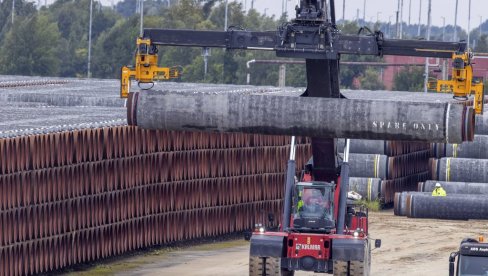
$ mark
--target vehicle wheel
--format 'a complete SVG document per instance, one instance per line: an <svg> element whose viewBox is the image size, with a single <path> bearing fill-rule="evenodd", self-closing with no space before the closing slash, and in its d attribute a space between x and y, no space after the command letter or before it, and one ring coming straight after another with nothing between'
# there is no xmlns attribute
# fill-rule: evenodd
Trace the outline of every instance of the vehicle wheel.
<svg viewBox="0 0 488 276"><path fill-rule="evenodd" d="M263 276L265 271L265 265L264 258L254 256L250 256L249 261L249 276Z"/></svg>
<svg viewBox="0 0 488 276"><path fill-rule="evenodd" d="M366 276L370 275L366 273L367 271L366 266L367 268L367 262L365 261L351 261L350 264L350 276Z"/></svg>
<svg viewBox="0 0 488 276"><path fill-rule="evenodd" d="M275 258L269 257L267 258L266 259L266 272L265 276L293 276L295 271L291 271L281 268L281 258Z"/></svg>
<svg viewBox="0 0 488 276"><path fill-rule="evenodd" d="M345 261L343 261L335 260L333 264L333 275L336 276L349 276L349 262Z"/></svg>
<svg viewBox="0 0 488 276"><path fill-rule="evenodd" d="M371 260L371 252L369 244L369 240L366 244L365 249L365 257L364 261L351 261L350 264L350 276L368 276L370 275L370 271L371 265L370 266Z"/></svg>

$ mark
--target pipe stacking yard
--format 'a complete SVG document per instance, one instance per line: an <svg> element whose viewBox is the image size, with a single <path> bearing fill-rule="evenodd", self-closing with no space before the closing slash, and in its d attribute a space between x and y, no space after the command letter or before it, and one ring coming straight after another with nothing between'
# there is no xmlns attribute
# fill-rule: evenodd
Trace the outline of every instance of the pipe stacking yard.
<svg viewBox="0 0 488 276"><path fill-rule="evenodd" d="M471 109L453 102L449 95L437 94L419 97L412 93L345 91L344 95L353 103L354 109L348 111L339 100L306 100L307 107L301 107L300 89L223 85L172 83L157 84L154 90L132 94L127 103L118 97L119 81L99 80L53 79L1 76L0 81L0 97L5 104L0 107L0 230L0 275L15 275L47 273L75 265L94 261L148 247L242 232L267 219L268 212L281 219L286 161L290 146L290 136L295 134L354 138L351 143L351 188L367 199L380 201L386 206L397 205L395 193L411 191L431 192L432 180L446 181L447 199L435 201L421 193L412 193L406 197L404 214L413 217L435 217L459 219L476 218L486 219L486 190L482 183L487 183L488 164L483 151L487 146L486 117L475 117ZM297 148L297 169L301 170L311 155L310 139L301 136ZM453 214L450 210L467 201L471 203ZM426 213L433 206L438 206L446 212ZM454 196L460 188L473 194ZM264 110L272 110L272 116L263 117ZM462 217L477 207L472 217ZM445 142L460 143L455 149ZM340 151L344 146L341 138L337 144ZM253 106L252 112L245 112L247 106ZM281 101L286 96L296 100ZM154 130L145 130L136 126L143 126ZM483 197L472 193L484 193Z"/></svg>

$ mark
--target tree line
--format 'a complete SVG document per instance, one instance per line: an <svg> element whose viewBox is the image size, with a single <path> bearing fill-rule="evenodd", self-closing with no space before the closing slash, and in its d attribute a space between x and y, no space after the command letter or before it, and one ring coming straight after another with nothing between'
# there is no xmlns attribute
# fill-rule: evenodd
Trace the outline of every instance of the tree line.
<svg viewBox="0 0 488 276"><path fill-rule="evenodd" d="M34 3L24 0L15 0L15 15L12 23L12 1L1 1L0 6L0 74L72 77L87 77L88 38L90 0L58 0L46 7L37 8ZM93 1L91 76L98 78L119 78L120 68L133 63L136 38L139 33L139 18L135 0L123 0L114 7L102 6L100 2ZM202 49L178 47L159 47L160 64L164 66L183 66L182 80L188 82L200 82L245 84L247 72L246 62L253 59L276 59L274 53L254 51L225 51L221 49L212 49L211 55L208 59L208 72L204 75L204 59L202 55ZM146 0L144 6L144 28L168 28L206 30L224 30L225 1L213 0ZM285 17L277 18L260 13L256 10L245 11L239 2L229 1L228 18L229 26L259 31L274 30L285 21ZM357 88L370 89L380 89L384 88L379 78L379 69L370 67L354 66L342 66L340 74L342 88ZM258 64L250 69L252 85L277 85L279 72L277 65ZM290 86L306 86L304 65L287 65L286 84ZM360 24L379 29L388 34L391 30L388 24L348 21L339 23L343 33L356 34ZM405 90L415 90L421 77L422 71L414 69L403 75L412 79L413 84ZM382 61L377 57L353 56L343 56L342 61ZM481 51L488 51L487 36L478 37L478 46ZM416 37L417 27L406 28L407 37ZM439 36L443 31L435 27L432 31L434 37ZM466 34L460 30L461 37Z"/></svg>

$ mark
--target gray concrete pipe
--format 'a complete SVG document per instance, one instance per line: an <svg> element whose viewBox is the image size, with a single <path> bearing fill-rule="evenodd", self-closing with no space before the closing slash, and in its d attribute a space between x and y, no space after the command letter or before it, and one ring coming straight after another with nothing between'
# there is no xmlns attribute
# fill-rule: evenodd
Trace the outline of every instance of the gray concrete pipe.
<svg viewBox="0 0 488 276"><path fill-rule="evenodd" d="M194 91L179 92L150 90L138 93L130 93L127 107L129 124L149 129L219 132L237 132L276 135L294 135L330 138L336 137L347 138L398 140L457 143L473 139L475 119L473 110L461 105L442 103L426 103L315 98L284 96L268 94L251 94L224 92L205 93Z"/></svg>
<svg viewBox="0 0 488 276"><path fill-rule="evenodd" d="M415 218L451 219L454 220L482 219L488 219L488 197L485 195L476 195L456 194L448 195L444 197L436 197L426 194L408 194L406 202L406 213L408 217Z"/></svg>
<svg viewBox="0 0 488 276"><path fill-rule="evenodd" d="M475 134L486 135L488 135L488 110L487 112L488 107L486 104L485 106L485 111L483 115L476 115L475 130Z"/></svg>
<svg viewBox="0 0 488 276"><path fill-rule="evenodd" d="M488 135L474 135L474 141L470 142L465 142L461 144L446 144L436 143L434 146L434 150L437 158L446 157L472 158L475 159L488 159Z"/></svg>
<svg viewBox="0 0 488 276"><path fill-rule="evenodd" d="M448 195L451 194L483 194L488 195L488 183L475 183L461 182L457 182L435 181L430 180L418 183L418 192L432 192L435 188L436 183L440 183Z"/></svg>
<svg viewBox="0 0 488 276"><path fill-rule="evenodd" d="M406 206L407 196L410 194L430 194L428 193L419 192L411 191L406 191L402 192L399 192L395 193L394 200L394 215L399 216L406 216Z"/></svg>
<svg viewBox="0 0 488 276"><path fill-rule="evenodd" d="M444 158L440 159L431 159L430 163L432 174L432 179L437 180L451 182L451 181L458 182L467 182L488 183L488 159L478 159L456 158Z"/></svg>
<svg viewBox="0 0 488 276"><path fill-rule="evenodd" d="M381 192L381 178L363 178L351 177L349 180L349 190L359 193L364 199L371 201L379 200Z"/></svg>
<svg viewBox="0 0 488 276"><path fill-rule="evenodd" d="M350 166L350 177L367 178L375 178L388 179L388 165L389 167L388 157L384 155L372 154L350 154L350 158L349 162Z"/></svg>
<svg viewBox="0 0 488 276"><path fill-rule="evenodd" d="M350 152L360 154L378 154L387 155L388 149L387 141L381 140L370 140L350 139ZM343 152L344 148L345 140L343 139L338 139L337 146L338 152Z"/></svg>
<svg viewBox="0 0 488 276"><path fill-rule="evenodd" d="M405 154L419 151L428 150L430 149L430 144L422 142L402 141L369 140L357 139L351 139L350 148L351 153L372 154L383 154L389 156L393 156ZM338 152L342 152L344 148L344 139L338 139L337 146Z"/></svg>

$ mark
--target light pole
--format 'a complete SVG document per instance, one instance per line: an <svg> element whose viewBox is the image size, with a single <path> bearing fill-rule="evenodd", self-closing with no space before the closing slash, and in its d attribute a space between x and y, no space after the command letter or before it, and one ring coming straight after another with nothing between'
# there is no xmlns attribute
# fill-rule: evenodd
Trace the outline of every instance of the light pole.
<svg viewBox="0 0 488 276"><path fill-rule="evenodd" d="M379 22L379 16L383 13L381 12L377 12L377 18L376 22Z"/></svg>
<svg viewBox="0 0 488 276"><path fill-rule="evenodd" d="M408 21L408 25L412 24L411 23L411 12L412 4L412 0L409 0L409 10Z"/></svg>
<svg viewBox="0 0 488 276"><path fill-rule="evenodd" d="M364 5L363 10L363 22L365 22L366 16L366 0L363 1L363 7Z"/></svg>
<svg viewBox="0 0 488 276"><path fill-rule="evenodd" d="M93 4L93 0L90 0L90 9L89 22L89 26L88 49L88 56L87 73L87 77L90 78L91 78L91 53L92 35L92 22Z"/></svg>
<svg viewBox="0 0 488 276"><path fill-rule="evenodd" d="M418 25L417 36L420 37L421 31L421 22L422 6L422 0L419 0L419 14Z"/></svg>
<svg viewBox="0 0 488 276"><path fill-rule="evenodd" d="M441 17L443 21L442 37L442 41L445 41L445 19L446 19L445 17Z"/></svg>
<svg viewBox="0 0 488 276"><path fill-rule="evenodd" d="M447 61L445 58L442 63L442 79L445 80L447 79ZM445 41L445 17L441 17L443 20L442 38L442 41Z"/></svg>
<svg viewBox="0 0 488 276"><path fill-rule="evenodd" d="M345 6L346 0L343 0L343 14L342 18L343 22L343 25L345 25Z"/></svg>
<svg viewBox="0 0 488 276"><path fill-rule="evenodd" d="M400 34L399 38L402 39L403 37L403 16L404 2L405 1L401 0L400 17Z"/></svg>
<svg viewBox="0 0 488 276"><path fill-rule="evenodd" d="M225 17L224 26L224 30L227 31L228 27L228 0L226 0L225 3Z"/></svg>
<svg viewBox="0 0 488 276"><path fill-rule="evenodd" d="M470 34L471 28L470 30L471 14L471 2L473 1L469 0L468 13L468 26L467 43L467 48L469 52L470 44Z"/></svg>
<svg viewBox="0 0 488 276"><path fill-rule="evenodd" d="M285 0L285 20L287 20L288 13L287 10L288 12L287 7L287 2L291 0Z"/></svg>
<svg viewBox="0 0 488 276"><path fill-rule="evenodd" d="M399 22L400 6L400 0L398 0L398 7L396 13L396 38L400 38L399 35Z"/></svg>
<svg viewBox="0 0 488 276"><path fill-rule="evenodd" d="M15 0L12 0L12 14L11 18L12 22L12 26L14 24L15 8Z"/></svg>
<svg viewBox="0 0 488 276"><path fill-rule="evenodd" d="M144 0L140 0L140 37L144 36L143 35L143 30L144 22L143 24L144 16Z"/></svg>
<svg viewBox="0 0 488 276"><path fill-rule="evenodd" d="M389 18L388 27L388 37L390 38L392 37L391 32L391 20L392 16L390 14Z"/></svg>
<svg viewBox="0 0 488 276"><path fill-rule="evenodd" d="M454 31L454 35L453 39L455 43L458 39L457 28L458 25L457 24L458 6L458 0L456 0L455 8Z"/></svg>
<svg viewBox="0 0 488 276"><path fill-rule="evenodd" d="M266 16L268 8L265 8L264 11L264 16Z"/></svg>
<svg viewBox="0 0 488 276"><path fill-rule="evenodd" d="M483 36L482 35L482 32L483 18L482 16L479 16L480 20L479 33L479 37Z"/></svg>
<svg viewBox="0 0 488 276"><path fill-rule="evenodd" d="M428 3L428 18L427 31L427 35L426 40L428 41L430 40L431 30L431 0L429 0ZM428 86L429 70L428 72L429 64L429 60L430 59L426 58L425 65L425 73L424 88L424 92L427 93L428 91Z"/></svg>

